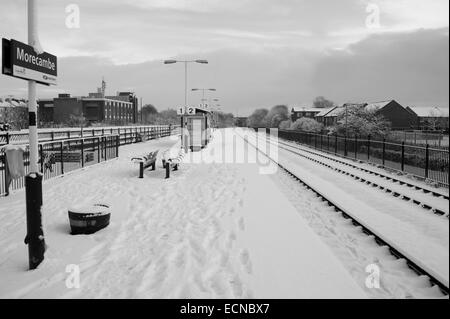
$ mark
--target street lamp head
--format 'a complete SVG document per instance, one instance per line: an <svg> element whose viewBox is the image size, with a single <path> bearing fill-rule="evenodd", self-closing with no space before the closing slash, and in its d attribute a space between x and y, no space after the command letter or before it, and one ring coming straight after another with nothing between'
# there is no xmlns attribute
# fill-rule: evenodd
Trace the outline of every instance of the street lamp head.
<svg viewBox="0 0 450 319"><path fill-rule="evenodd" d="M200 60L195 60L196 63L207 64L208 64L208 61L206 60L198 59Z"/></svg>
<svg viewBox="0 0 450 319"><path fill-rule="evenodd" d="M209 91L216 91L216 89L214 88L210 88Z"/></svg>
<svg viewBox="0 0 450 319"><path fill-rule="evenodd" d="M201 90L197 88L193 88L193 89L190 90L192 91L196 91Z"/></svg>
<svg viewBox="0 0 450 319"><path fill-rule="evenodd" d="M166 60L165 59L164 64L172 64L178 62L175 60Z"/></svg>

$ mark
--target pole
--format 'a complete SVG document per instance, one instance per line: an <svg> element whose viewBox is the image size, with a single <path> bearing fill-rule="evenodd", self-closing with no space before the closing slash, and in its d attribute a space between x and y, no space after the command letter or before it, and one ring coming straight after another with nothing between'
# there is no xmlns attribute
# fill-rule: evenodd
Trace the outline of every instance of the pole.
<svg viewBox="0 0 450 319"><path fill-rule="evenodd" d="M348 133L348 116L347 109L347 105L345 105L345 133L346 137Z"/></svg>
<svg viewBox="0 0 450 319"><path fill-rule="evenodd" d="M37 122L36 87L36 82L30 80L28 83L28 99L29 121L29 139L30 173L25 177L26 195L27 234L24 243L28 245L29 265L30 270L37 268L44 258L45 247L45 243L42 225L41 209L42 205L42 175L39 171L38 164L38 145ZM38 48L37 27L37 9L35 5L35 0L27 0L28 26L28 45Z"/></svg>
<svg viewBox="0 0 450 319"><path fill-rule="evenodd" d="M185 132L184 128L186 123L183 121L185 121L185 117L183 114L181 117L181 146L185 148L184 149L185 153L187 153L187 137L185 136ZM184 61L185 65L185 105L183 106L187 107L188 105L187 91L188 89L188 74L187 76L188 70L188 61Z"/></svg>
<svg viewBox="0 0 450 319"><path fill-rule="evenodd" d="M185 65L185 106L187 106L187 89L188 85L187 83L188 79L188 75L187 74L188 70L187 65L188 65L188 61L184 61Z"/></svg>
<svg viewBox="0 0 450 319"><path fill-rule="evenodd" d="M143 116L143 100L141 96L140 100L141 104L140 102L141 106L140 111L140 122L142 126Z"/></svg>

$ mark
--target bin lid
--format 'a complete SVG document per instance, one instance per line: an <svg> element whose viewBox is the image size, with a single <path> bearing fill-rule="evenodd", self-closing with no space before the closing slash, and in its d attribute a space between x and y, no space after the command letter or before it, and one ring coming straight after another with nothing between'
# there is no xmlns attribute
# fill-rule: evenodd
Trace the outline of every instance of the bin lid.
<svg viewBox="0 0 450 319"><path fill-rule="evenodd" d="M110 205L102 203L96 203L92 204L83 204L71 206L68 210L70 213L77 214L84 214L100 216L109 214L110 212Z"/></svg>

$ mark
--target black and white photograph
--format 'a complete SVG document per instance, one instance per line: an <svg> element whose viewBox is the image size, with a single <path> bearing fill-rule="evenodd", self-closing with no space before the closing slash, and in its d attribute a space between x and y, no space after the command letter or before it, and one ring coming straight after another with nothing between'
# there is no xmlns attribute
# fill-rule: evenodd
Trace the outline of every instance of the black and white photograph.
<svg viewBox="0 0 450 319"><path fill-rule="evenodd" d="M0 77L0 299L125 299L168 302L165 318L276 318L276 301L449 299L449 0L4 0L0 1L1 72Z"/></svg>

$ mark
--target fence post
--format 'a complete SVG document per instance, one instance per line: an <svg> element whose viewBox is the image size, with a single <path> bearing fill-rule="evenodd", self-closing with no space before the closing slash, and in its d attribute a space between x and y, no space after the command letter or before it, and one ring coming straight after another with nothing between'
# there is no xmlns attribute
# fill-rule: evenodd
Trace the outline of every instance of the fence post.
<svg viewBox="0 0 450 319"><path fill-rule="evenodd" d="M344 135L344 155L346 158L348 154L347 145L347 135Z"/></svg>
<svg viewBox="0 0 450 319"><path fill-rule="evenodd" d="M98 151L97 153L98 159L98 163L102 162L101 161L101 156L100 141L100 137L98 137L97 140Z"/></svg>
<svg viewBox="0 0 450 319"><path fill-rule="evenodd" d="M51 140L54 141L54 131L52 131L51 134Z"/></svg>
<svg viewBox="0 0 450 319"><path fill-rule="evenodd" d="M59 154L61 158L61 175L65 174L64 173L64 166L63 149L63 142L60 142L59 145L60 146L59 150Z"/></svg>
<svg viewBox="0 0 450 319"><path fill-rule="evenodd" d="M338 148L338 136L336 133L335 138L335 156L337 154Z"/></svg>
<svg viewBox="0 0 450 319"><path fill-rule="evenodd" d="M428 178L429 176L429 144L426 144L426 148L425 169L425 178Z"/></svg>
<svg viewBox="0 0 450 319"><path fill-rule="evenodd" d="M401 169L402 173L404 171L404 167L405 153L405 143L403 140L402 144L401 157Z"/></svg>
<svg viewBox="0 0 450 319"><path fill-rule="evenodd" d="M355 147L354 145L355 149L355 159L357 159L358 145L358 137L356 133L355 136Z"/></svg>
<svg viewBox="0 0 450 319"><path fill-rule="evenodd" d="M9 194L9 186L8 180L10 180L9 175L8 177L9 169L6 168L7 164L6 153L3 152L3 157L2 155L1 159L3 163L4 173L4 183L6 196L10 195Z"/></svg>
<svg viewBox="0 0 450 319"><path fill-rule="evenodd" d="M9 132L6 132L6 144L9 144L10 140L10 137Z"/></svg>
<svg viewBox="0 0 450 319"><path fill-rule="evenodd" d="M382 165L385 166L385 156L386 144L386 140L387 139L383 138L382 156Z"/></svg>
<svg viewBox="0 0 450 319"><path fill-rule="evenodd" d="M72 138L71 137L71 134L70 129L67 133L68 139Z"/></svg>
<svg viewBox="0 0 450 319"><path fill-rule="evenodd" d="M120 136L121 135L117 135L116 138L116 157L118 157L119 153Z"/></svg>
<svg viewBox="0 0 450 319"><path fill-rule="evenodd" d="M44 166L43 149L42 144L39 144L39 148L40 164L41 172L44 173Z"/></svg>
<svg viewBox="0 0 450 319"><path fill-rule="evenodd" d="M370 156L371 140L371 136L369 133L368 138L367 153L367 159L370 160Z"/></svg>
<svg viewBox="0 0 450 319"><path fill-rule="evenodd" d="M84 166L84 139L81 139L81 162L83 168Z"/></svg>

